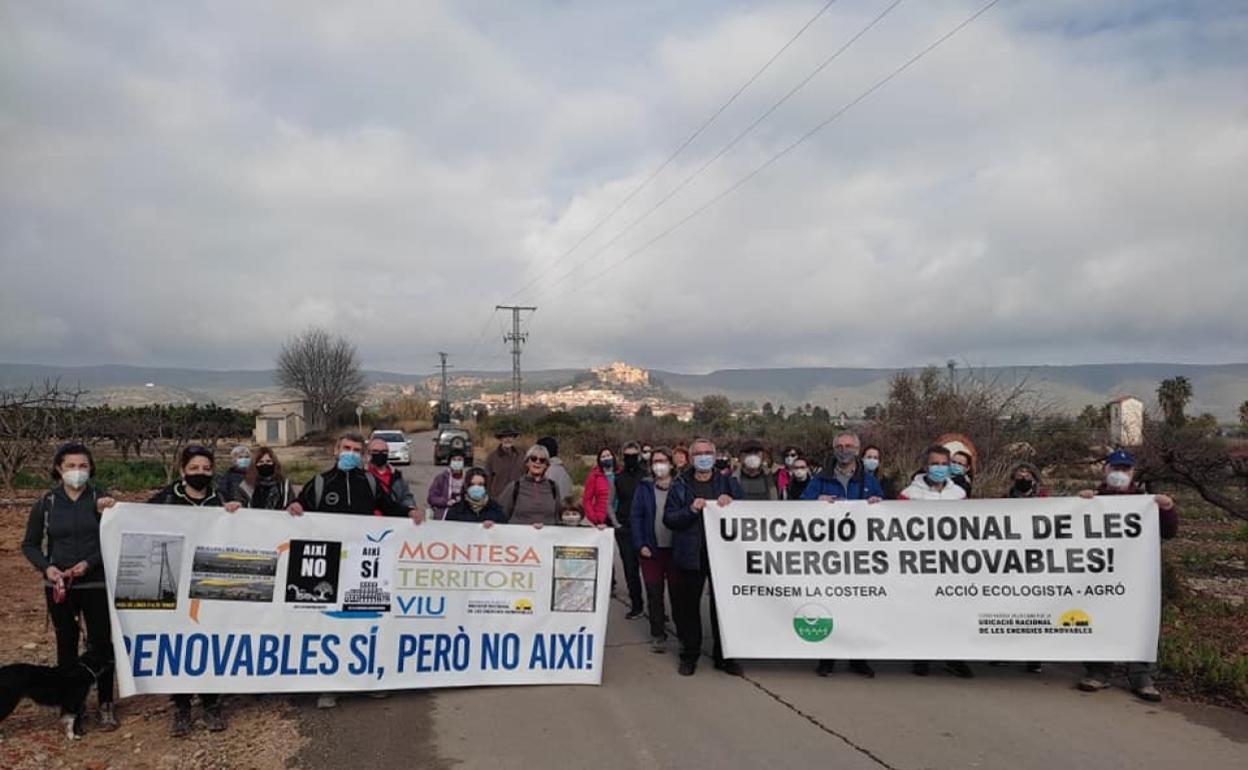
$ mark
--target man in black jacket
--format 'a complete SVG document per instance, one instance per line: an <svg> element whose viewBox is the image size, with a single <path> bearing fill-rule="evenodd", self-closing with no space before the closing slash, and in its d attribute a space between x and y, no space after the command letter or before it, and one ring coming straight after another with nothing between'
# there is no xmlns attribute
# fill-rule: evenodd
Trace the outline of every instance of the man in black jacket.
<svg viewBox="0 0 1248 770"><path fill-rule="evenodd" d="M645 615L643 587L638 556L632 539L630 516L633 500L637 487L646 476L646 469L642 466L640 448L636 442L630 441L623 446L622 453L624 467L615 473L614 481L617 504L614 523L616 540L630 597L630 610L625 617L631 620Z"/></svg>
<svg viewBox="0 0 1248 770"><path fill-rule="evenodd" d="M346 433L339 438L336 447L337 460L334 468L320 474L302 488L298 497L287 509L290 514L297 516L307 512L315 512L372 515L377 511L387 516L409 516L416 523L423 522L423 513L417 508L404 506L394 496L387 493L374 477L365 470L364 450L366 441L357 433Z"/></svg>

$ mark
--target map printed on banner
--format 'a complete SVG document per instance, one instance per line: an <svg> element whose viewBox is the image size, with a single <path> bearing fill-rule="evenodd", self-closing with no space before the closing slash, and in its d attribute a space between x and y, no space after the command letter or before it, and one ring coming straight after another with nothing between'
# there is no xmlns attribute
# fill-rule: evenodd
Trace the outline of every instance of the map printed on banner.
<svg viewBox="0 0 1248 770"><path fill-rule="evenodd" d="M229 515L218 509L197 509L192 516L182 507L119 503L101 521L101 546L112 603L111 620L120 655L117 673L121 693L349 691L502 684L599 684L601 677L614 542L613 533L589 527L482 526L433 520L420 525L388 518L321 514L279 518L245 510Z"/></svg>
<svg viewBox="0 0 1248 770"><path fill-rule="evenodd" d="M843 502L732 502L728 506L708 505L703 516L725 655L744 658L807 658L1006 660L1155 660L1160 611L1159 512L1151 495L1131 496L947 501Z"/></svg>

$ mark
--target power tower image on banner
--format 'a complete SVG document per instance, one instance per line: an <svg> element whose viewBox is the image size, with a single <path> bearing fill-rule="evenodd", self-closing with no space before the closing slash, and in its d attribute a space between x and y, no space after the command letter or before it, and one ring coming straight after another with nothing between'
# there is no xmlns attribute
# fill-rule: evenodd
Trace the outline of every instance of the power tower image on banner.
<svg viewBox="0 0 1248 770"><path fill-rule="evenodd" d="M116 574L115 589L115 604L118 609L149 609L172 610L177 608L184 539L183 535L149 533L123 533Z"/></svg>

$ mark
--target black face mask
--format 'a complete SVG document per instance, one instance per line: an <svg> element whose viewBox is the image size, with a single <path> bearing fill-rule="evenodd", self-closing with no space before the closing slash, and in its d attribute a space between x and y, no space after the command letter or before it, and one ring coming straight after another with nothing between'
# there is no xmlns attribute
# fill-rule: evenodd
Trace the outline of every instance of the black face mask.
<svg viewBox="0 0 1248 770"><path fill-rule="evenodd" d="M626 470L635 470L639 467L640 461L639 456L631 454L624 454L624 466Z"/></svg>
<svg viewBox="0 0 1248 770"><path fill-rule="evenodd" d="M605 471L609 471L613 469L614 465L613 459L608 458L606 459L600 459L598 464L601 469Z"/></svg>
<svg viewBox="0 0 1248 770"><path fill-rule="evenodd" d="M259 477L264 478L270 478L274 476L276 471L276 466L272 464L261 464L256 466L256 470Z"/></svg>
<svg viewBox="0 0 1248 770"><path fill-rule="evenodd" d="M370 454L370 461L372 465L380 468L386 466L388 463L388 452L374 452Z"/></svg>
<svg viewBox="0 0 1248 770"><path fill-rule="evenodd" d="M1014 482L1014 487L1024 494L1030 492L1034 486L1034 481L1030 479L1016 479Z"/></svg>
<svg viewBox="0 0 1248 770"><path fill-rule="evenodd" d="M723 470L729 468L729 460L722 458L716 460L714 467L719 470Z"/></svg>
<svg viewBox="0 0 1248 770"><path fill-rule="evenodd" d="M211 474L187 474L184 479L187 486L197 491L202 492L206 490L211 486L213 478Z"/></svg>

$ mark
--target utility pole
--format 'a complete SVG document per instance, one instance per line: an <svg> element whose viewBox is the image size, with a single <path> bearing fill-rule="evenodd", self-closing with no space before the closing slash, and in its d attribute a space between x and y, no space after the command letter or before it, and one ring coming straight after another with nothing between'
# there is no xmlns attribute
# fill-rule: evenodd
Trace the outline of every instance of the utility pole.
<svg viewBox="0 0 1248 770"><path fill-rule="evenodd" d="M512 343L513 375L512 389L513 393L513 411L518 413L521 408L522 379L521 374L521 345L527 338L527 333L522 334L520 330L520 314L524 311L534 312L538 309L533 306L511 306L497 305L496 310L510 310L513 317L513 329L511 333L505 334L503 340Z"/></svg>
<svg viewBox="0 0 1248 770"><path fill-rule="evenodd" d="M439 352L441 375L440 410L447 415L447 420L449 423L450 408L448 398L448 386L447 371L449 367L447 363L448 355L446 352Z"/></svg>

